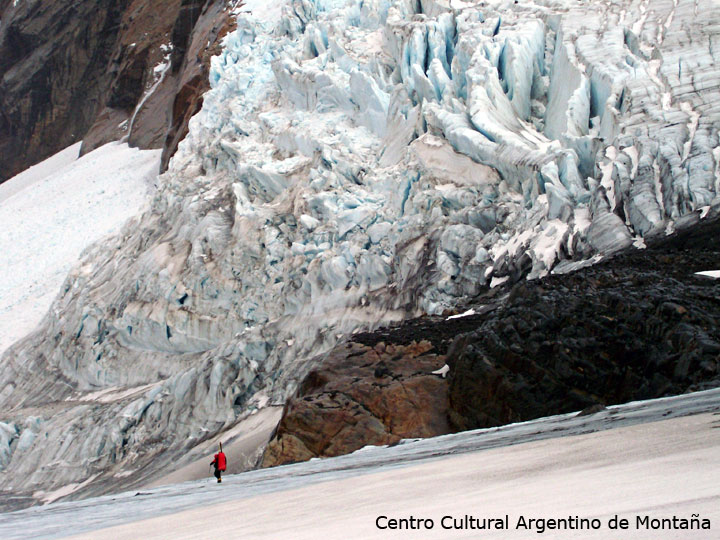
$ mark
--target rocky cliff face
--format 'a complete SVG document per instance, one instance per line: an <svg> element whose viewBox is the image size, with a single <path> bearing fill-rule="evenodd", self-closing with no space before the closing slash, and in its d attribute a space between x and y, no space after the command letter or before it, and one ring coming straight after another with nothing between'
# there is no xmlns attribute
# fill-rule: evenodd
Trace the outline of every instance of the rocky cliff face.
<svg viewBox="0 0 720 540"><path fill-rule="evenodd" d="M103 0L99 2L10 2L3 11L0 35L0 180L6 179L76 141L80 141L97 113L103 92L107 87L105 74L117 39L123 3L116 0Z"/></svg>
<svg viewBox="0 0 720 540"><path fill-rule="evenodd" d="M216 51L220 40L230 27L229 2L219 1L160 0L156 2L104 0L100 2L7 2L0 6L0 107L0 182L77 141L83 140L83 153L110 141L127 138L131 145L143 148L163 148L168 139L168 159L176 149L178 140L185 135L189 118L187 111L198 112L195 102L207 88L207 83L197 84L198 80L207 81L210 56ZM187 86L191 79L196 81L190 92Z"/></svg>
<svg viewBox="0 0 720 540"><path fill-rule="evenodd" d="M695 224L720 208L718 121L717 3L710 1L534 2L280 0L275 3L252 0L236 11L237 26L209 68L210 88L159 185L150 210L114 237L93 248L68 278L53 307L38 330L6 352L0 364L0 442L4 451L4 482L32 503L36 492L75 484L75 497L142 484L207 438L230 430L251 408L284 403L319 359L353 333L424 314L438 316L506 283L577 269L617 251ZM186 118L185 104L197 103L191 76L176 103L177 118ZM459 410L457 424L475 422L473 415ZM189 2L185 12L192 21L197 4Z"/></svg>
<svg viewBox="0 0 720 540"><path fill-rule="evenodd" d="M210 87L209 75L211 59L221 52L221 44L224 37L235 28L235 19L228 13L229 5L235 6L243 2L226 2L218 1L204 2L195 0L195 3L185 0L183 6L189 20L197 19L191 27L179 16L173 29L174 56L171 74L173 99L168 122L164 131L163 152L161 170L166 171L170 159L176 152L179 144L188 133L190 119L202 108L203 96Z"/></svg>

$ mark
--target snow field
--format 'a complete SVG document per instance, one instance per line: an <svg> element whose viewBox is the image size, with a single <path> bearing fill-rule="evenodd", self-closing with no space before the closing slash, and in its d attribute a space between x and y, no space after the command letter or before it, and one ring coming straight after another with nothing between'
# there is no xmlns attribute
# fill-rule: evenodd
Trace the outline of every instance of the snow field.
<svg viewBox="0 0 720 540"><path fill-rule="evenodd" d="M0 252L2 259L0 266L0 353L35 327L46 312L72 266L77 263L83 250L92 243L107 235L117 231L124 222L144 208L149 187L158 170L161 151L142 151L117 143L108 144L78 159L80 142L2 184L0 190Z"/></svg>
<svg viewBox="0 0 720 540"><path fill-rule="evenodd" d="M0 537L9 540L16 538L112 538L216 538L279 539L466 538L525 539L537 537L537 531L445 531L438 525L430 531L377 530L375 522L379 516L431 518L438 524L444 515L490 517L559 518L573 516L601 519L604 523L615 514L634 520L636 515L689 517L695 513L717 525L719 519L720 481L720 388L686 395L614 406L587 417L571 413L517 424L413 441L389 447L366 447L350 455L226 476L219 487L208 474L204 480L138 490L79 501L58 503L0 515ZM614 535L605 527L598 531L545 531L542 538L682 539L687 540L716 538L705 531L623 531Z"/></svg>
<svg viewBox="0 0 720 540"><path fill-rule="evenodd" d="M519 540L537 536L536 530L513 530L520 516L527 518L598 518L604 526L598 530L545 530L541 538L556 539L582 538L589 539L713 539L713 530L658 531L636 528L637 515L657 518L677 516L689 519L693 513L716 524L720 523L720 433L717 415L705 414L567 438L539 441L434 461L412 467L370 474L211 506L211 511L198 500L198 509L71 537L75 539L112 540L166 538L169 531L174 539L231 538L259 540L284 538L296 540L337 539L476 539ZM446 530L440 526L443 516L505 517L509 515L510 530ZM431 530L380 530L375 523L380 516L391 518L430 518L435 523ZM615 514L632 521L629 531L611 532L606 525Z"/></svg>

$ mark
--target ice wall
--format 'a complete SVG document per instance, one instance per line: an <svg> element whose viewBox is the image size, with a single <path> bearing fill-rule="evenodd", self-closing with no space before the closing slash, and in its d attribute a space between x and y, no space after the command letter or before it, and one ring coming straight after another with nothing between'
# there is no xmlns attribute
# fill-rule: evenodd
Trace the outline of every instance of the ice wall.
<svg viewBox="0 0 720 540"><path fill-rule="evenodd" d="M718 69L710 37L716 35L720 10L711 0L574 2L557 0L538 2L435 0L285 0L271 4L252 0L237 9L238 27L211 66L211 89L161 184L151 211L127 226L121 235L92 249L70 277L41 328L5 355L0 368L0 403L9 426L6 476L15 491L29 492L101 475L74 495L91 494L140 483L269 400L281 403L316 356L353 331L421 313L441 313L491 286L511 279L543 277L553 269L565 271L595 255L631 246L634 237L661 234L699 219L718 208ZM36 444L37 437L55 444Z"/></svg>

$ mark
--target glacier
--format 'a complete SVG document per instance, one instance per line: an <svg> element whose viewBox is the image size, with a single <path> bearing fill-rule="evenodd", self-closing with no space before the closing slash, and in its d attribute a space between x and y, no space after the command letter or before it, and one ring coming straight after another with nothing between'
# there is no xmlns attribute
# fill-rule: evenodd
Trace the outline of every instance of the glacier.
<svg viewBox="0 0 720 540"><path fill-rule="evenodd" d="M199 444L225 432L267 404L282 404L318 356L352 333L413 316L450 312L488 287L568 271L649 238L689 226L720 213L719 69L713 44L720 22L720 8L711 0L608 0L601 2L484 0L283 0L271 5L251 0L236 8L237 26L210 67L211 88L151 202L151 210L129 222L120 234L92 247L67 278L54 304L36 331L10 348L0 362L0 475L5 489L32 505L36 493L71 484L83 485L71 497L88 496L142 484L193 457ZM111 400L86 398L108 388L127 389Z"/></svg>

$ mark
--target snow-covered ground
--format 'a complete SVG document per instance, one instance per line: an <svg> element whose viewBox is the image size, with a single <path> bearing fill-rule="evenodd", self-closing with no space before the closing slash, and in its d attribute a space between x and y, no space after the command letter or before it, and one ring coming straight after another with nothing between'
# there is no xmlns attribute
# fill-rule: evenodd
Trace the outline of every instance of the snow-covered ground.
<svg viewBox="0 0 720 540"><path fill-rule="evenodd" d="M123 223L143 209L147 199L148 186L158 173L160 150L144 151L129 148L126 144L110 143L78 159L80 142L0 185L0 252L2 259L0 266L0 353L35 327L48 309L72 266L78 262L81 253L87 246L105 236L118 231Z"/></svg>
<svg viewBox="0 0 720 540"><path fill-rule="evenodd" d="M600 519L600 531L545 530L541 538L687 539L715 539L720 522L720 411L720 389L688 395L612 407L590 416L561 415L524 423L411 442L391 447L369 447L348 456L228 476L220 487L210 479L52 505L0 515L0 538L66 538L119 539L129 538L237 538L258 539L479 538L513 539L537 537L537 529L515 530L519 518L577 518ZM638 530L636 516L692 518L709 519L712 530ZM443 530L440 523L444 515L462 518L467 514L476 517L508 517L508 531ZM429 518L436 524L432 530L381 530L376 527L378 516ZM607 523L615 514L630 521L628 530L609 532Z"/></svg>

